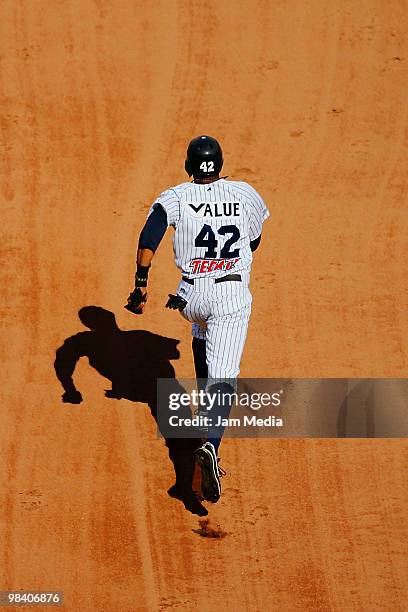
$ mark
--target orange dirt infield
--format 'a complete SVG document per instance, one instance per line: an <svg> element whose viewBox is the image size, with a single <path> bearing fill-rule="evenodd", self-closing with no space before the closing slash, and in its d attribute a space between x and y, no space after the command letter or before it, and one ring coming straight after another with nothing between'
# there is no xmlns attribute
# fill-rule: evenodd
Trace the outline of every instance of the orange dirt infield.
<svg viewBox="0 0 408 612"><path fill-rule="evenodd" d="M199 520L165 492L173 481L172 466L145 403L104 398L108 383L82 358L74 378L85 399L81 405L63 404L53 365L55 352L65 339L85 329L77 317L79 308L94 304L114 313L121 330L145 330L179 340L180 359L172 361L178 376L193 376L189 326L176 314L163 309L167 294L174 291L179 274L173 265L170 232L159 249L151 277L146 315L136 318L122 308L133 281L136 240L151 201L166 187L185 180L183 166L186 143L196 134L211 133L223 143L226 174L252 183L264 197L272 213L254 263L251 286L255 303L240 375L257 377L406 377L408 363L407 212L408 13L405 1L256 1L3 0L0 11L2 258L2 406L0 483L1 589L63 590L67 611L188 611L406 611L408 596L408 446L406 440L225 440L220 448L227 473L221 502L210 508L210 526L224 537L201 537Z"/></svg>

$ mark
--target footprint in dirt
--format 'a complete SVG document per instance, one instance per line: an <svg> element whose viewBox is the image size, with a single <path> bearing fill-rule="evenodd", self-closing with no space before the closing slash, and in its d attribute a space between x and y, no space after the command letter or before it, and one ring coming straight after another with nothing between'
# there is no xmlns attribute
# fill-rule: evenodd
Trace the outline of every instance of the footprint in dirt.
<svg viewBox="0 0 408 612"><path fill-rule="evenodd" d="M215 527L211 526L209 519L203 519L199 521L199 529L193 529L192 531L197 534L204 538L208 538L221 539L227 536L227 532L223 531L219 525Z"/></svg>

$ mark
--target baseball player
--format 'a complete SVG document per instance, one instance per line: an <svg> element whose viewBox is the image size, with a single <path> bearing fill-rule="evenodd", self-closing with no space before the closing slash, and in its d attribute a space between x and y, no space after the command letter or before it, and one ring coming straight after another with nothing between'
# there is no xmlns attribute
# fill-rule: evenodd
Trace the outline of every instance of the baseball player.
<svg viewBox="0 0 408 612"><path fill-rule="evenodd" d="M254 188L245 182L228 180L220 175L223 164L222 150L217 140L209 136L199 136L189 143L185 165L186 172L194 180L166 189L152 205L139 240L134 291L130 294L126 308L136 314L141 314L146 306L148 275L153 257L168 226L174 227L173 243L176 265L181 271L181 278L176 295L170 295L166 307L179 310L183 316L192 323L192 346L197 379L204 380L208 391L213 394L231 391L231 382L238 377L251 309L252 296L248 287L253 253L260 244L263 222L270 216L263 200ZM217 502L221 492L220 476L224 474L218 464L218 449L224 427L210 428L208 437L195 452L195 461L201 472L201 494L206 501ZM231 405L218 405L218 415L228 416Z"/></svg>

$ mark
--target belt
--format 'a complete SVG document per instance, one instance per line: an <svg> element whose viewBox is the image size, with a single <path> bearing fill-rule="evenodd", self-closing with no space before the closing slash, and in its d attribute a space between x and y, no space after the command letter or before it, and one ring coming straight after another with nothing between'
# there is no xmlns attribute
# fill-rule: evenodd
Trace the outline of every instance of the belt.
<svg viewBox="0 0 408 612"><path fill-rule="evenodd" d="M214 283L219 283L227 281L241 281L241 275L236 273L237 274L231 274L218 278L214 279ZM194 285L194 280L196 279L191 279L187 277L183 276L182 275L182 280L188 283L189 284Z"/></svg>

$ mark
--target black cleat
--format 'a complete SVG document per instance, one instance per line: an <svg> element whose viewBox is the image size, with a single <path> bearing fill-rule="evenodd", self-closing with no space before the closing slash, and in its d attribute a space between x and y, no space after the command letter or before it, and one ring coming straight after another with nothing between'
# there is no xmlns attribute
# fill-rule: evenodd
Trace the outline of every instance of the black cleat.
<svg viewBox="0 0 408 612"><path fill-rule="evenodd" d="M195 457L196 463L200 466L202 475L201 490L203 496L205 500L215 503L219 500L221 493L221 488L220 477L225 473L218 465L217 455L214 447L210 442L206 442L199 448L195 452Z"/></svg>

